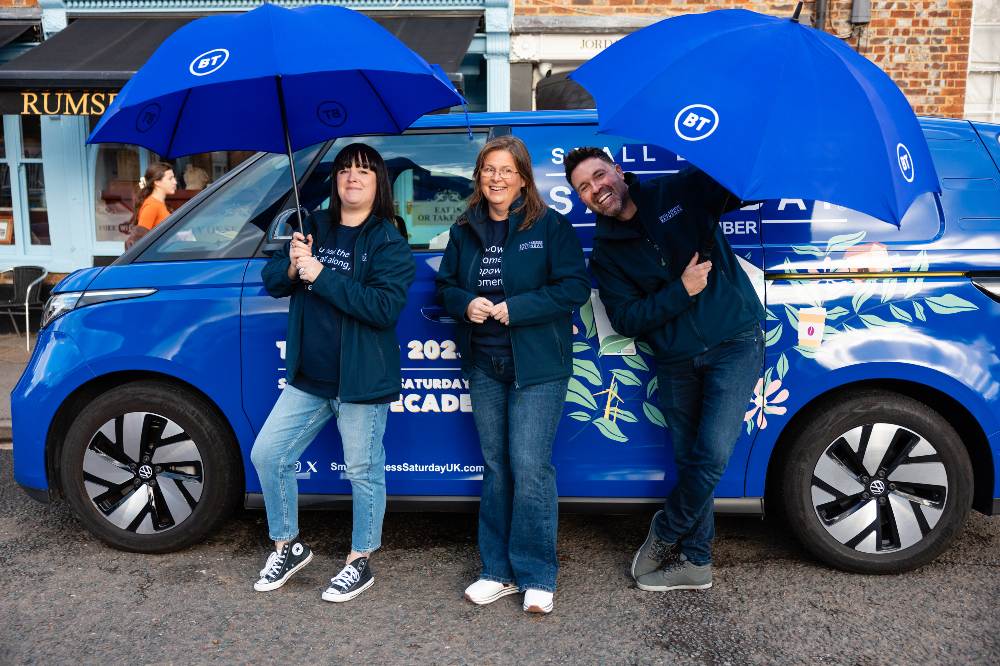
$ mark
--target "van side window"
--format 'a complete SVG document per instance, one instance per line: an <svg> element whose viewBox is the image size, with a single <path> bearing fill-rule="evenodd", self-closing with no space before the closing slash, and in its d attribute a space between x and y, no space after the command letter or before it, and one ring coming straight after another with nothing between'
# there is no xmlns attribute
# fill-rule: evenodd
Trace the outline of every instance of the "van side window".
<svg viewBox="0 0 1000 666"><path fill-rule="evenodd" d="M447 245L449 228L466 208L466 201L474 189L472 177L476 156L488 137L485 132L475 132L471 141L467 132L439 133L426 132L392 136L375 136L339 139L330 146L303 189L307 193L302 202L309 210L328 208L332 181L332 163L340 149L353 142L364 142L379 151L386 163L398 215L405 221L411 247L415 249L441 250Z"/></svg>
<svg viewBox="0 0 1000 666"><path fill-rule="evenodd" d="M137 261L141 262L197 260L231 258L248 258L253 256L278 208L290 192L291 182L287 155L270 153L259 158L245 170L212 192L178 223L151 245ZM302 173L314 158L322 145L316 145L296 152L296 173Z"/></svg>

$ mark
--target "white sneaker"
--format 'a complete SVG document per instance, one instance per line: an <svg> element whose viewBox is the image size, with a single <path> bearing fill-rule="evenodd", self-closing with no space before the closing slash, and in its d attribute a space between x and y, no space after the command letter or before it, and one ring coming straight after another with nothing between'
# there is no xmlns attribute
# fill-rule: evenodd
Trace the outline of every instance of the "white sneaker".
<svg viewBox="0 0 1000 666"><path fill-rule="evenodd" d="M553 610L553 593L533 588L528 588L524 594L523 609L526 612L547 614Z"/></svg>
<svg viewBox="0 0 1000 666"><path fill-rule="evenodd" d="M518 592L518 587L511 583L502 583L490 580L480 579L465 589L464 595L467 600L478 605L484 605L489 604L501 598Z"/></svg>

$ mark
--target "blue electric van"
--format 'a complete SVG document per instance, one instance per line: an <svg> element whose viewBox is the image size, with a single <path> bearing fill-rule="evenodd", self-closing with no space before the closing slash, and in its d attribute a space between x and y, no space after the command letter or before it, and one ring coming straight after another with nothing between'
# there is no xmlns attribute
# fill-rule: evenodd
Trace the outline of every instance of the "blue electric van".
<svg viewBox="0 0 1000 666"><path fill-rule="evenodd" d="M941 553L959 532L971 507L990 515L1000 508L1000 126L936 119L922 119L944 192L919 198L898 228L836 205L797 199L764 202L730 213L720 222L766 307L766 357L730 464L717 490L716 511L755 515L777 510L812 553L834 566L858 572L895 572L917 567ZM15 477L37 500L65 497L85 527L114 547L143 552L173 551L203 539L238 505L262 507L260 488L248 451L283 386L287 299L274 300L262 289L261 270L269 254L285 240L293 210L287 157L260 153L194 198L112 265L79 270L54 288L33 355L12 396ZM569 217L589 253L596 221L563 179L563 156L576 145L602 145L624 169L646 179L675 172L686 162L661 148L597 134L595 112L539 112L471 115L471 137L463 114L428 116L403 135L342 139L297 152L303 207L310 211L328 205L333 155L347 141L364 140L380 150L390 169L398 211L408 226L418 274L398 327L404 381L399 400L392 405L385 439L390 506L446 508L472 505L478 497L482 466L466 382L460 371L452 321L435 301L434 279L448 231L474 186L471 177L476 153L490 136L512 133L525 141L533 156L536 181L550 206ZM574 317L574 367L554 454L563 506L599 505L609 512L660 502L675 480L669 437L658 403L654 363L648 346L615 333L596 294ZM331 425L297 463L303 506L337 505L351 496L336 428Z"/></svg>

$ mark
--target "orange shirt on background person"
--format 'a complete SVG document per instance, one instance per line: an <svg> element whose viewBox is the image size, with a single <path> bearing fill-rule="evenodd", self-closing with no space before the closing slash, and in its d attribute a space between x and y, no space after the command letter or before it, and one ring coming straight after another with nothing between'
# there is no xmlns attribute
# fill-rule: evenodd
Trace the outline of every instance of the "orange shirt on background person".
<svg viewBox="0 0 1000 666"><path fill-rule="evenodd" d="M148 196L143 202L138 213L138 225L150 230L167 218L170 214L164 203L152 196Z"/></svg>

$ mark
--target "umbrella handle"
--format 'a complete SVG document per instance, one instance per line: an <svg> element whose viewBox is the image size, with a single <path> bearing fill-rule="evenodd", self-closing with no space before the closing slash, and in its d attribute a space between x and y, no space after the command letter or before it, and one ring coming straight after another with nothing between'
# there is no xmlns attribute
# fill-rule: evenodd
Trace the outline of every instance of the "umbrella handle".
<svg viewBox="0 0 1000 666"><path fill-rule="evenodd" d="M281 119L292 181L296 216L298 223L298 231L302 233L303 227L297 177L295 169L294 157L289 134L285 101L283 91L281 84L281 75L275 77Z"/></svg>
<svg viewBox="0 0 1000 666"><path fill-rule="evenodd" d="M800 16L803 6L803 2L798 2L791 19L792 22L799 23Z"/></svg>

